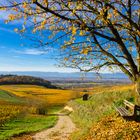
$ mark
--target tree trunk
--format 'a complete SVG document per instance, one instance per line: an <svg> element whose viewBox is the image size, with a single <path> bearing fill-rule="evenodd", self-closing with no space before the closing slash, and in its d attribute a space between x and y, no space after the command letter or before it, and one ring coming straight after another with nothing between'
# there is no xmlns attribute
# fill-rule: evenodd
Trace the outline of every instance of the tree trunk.
<svg viewBox="0 0 140 140"><path fill-rule="evenodd" d="M136 102L139 106L140 104L140 75L137 79L137 81L135 83L136 95Z"/></svg>

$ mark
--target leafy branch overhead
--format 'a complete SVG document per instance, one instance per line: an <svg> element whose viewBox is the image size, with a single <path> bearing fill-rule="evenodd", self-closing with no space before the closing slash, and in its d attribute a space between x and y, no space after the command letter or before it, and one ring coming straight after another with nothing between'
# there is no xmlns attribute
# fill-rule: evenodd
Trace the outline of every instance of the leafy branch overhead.
<svg viewBox="0 0 140 140"><path fill-rule="evenodd" d="M0 10L10 11L8 18L5 22L7 23L16 20L23 20L23 24L22 28L18 29L16 27L15 31L24 33L28 32L32 30L35 38L40 32L43 37L42 40L40 36L41 41L38 41L38 45L45 46L52 46L57 43L61 50L60 50L62 62L63 66L78 68L85 71L98 70L106 66L110 68L114 67L118 67L126 74L127 74L132 81L137 81L140 74L140 11L140 1L138 0L93 0L85 1L87 0L23 0L19 2L15 0L12 0L8 2L1 3Z"/></svg>

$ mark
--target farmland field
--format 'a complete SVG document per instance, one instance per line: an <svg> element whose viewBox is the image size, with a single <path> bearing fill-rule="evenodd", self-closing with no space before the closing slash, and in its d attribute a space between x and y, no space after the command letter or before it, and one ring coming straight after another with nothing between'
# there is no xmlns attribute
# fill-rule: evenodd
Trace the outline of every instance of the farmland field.
<svg viewBox="0 0 140 140"><path fill-rule="evenodd" d="M79 95L77 94L79 93L75 94L75 91L71 90L67 90L53 89L49 89L44 87L31 85L3 85L5 86L0 86L0 90L4 91L11 94L11 92L13 96L20 97L22 99L30 100L30 99L34 101L39 101L37 100L45 102L50 105L51 104L64 104L69 100L74 98Z"/></svg>
<svg viewBox="0 0 140 140"><path fill-rule="evenodd" d="M43 129L51 127L55 125L57 121L57 116L43 116L48 114L49 113L56 113L62 110L63 106L69 102L69 101L72 102L72 105L75 109L75 104L78 108L73 115L72 113L72 118L74 118L74 122L78 123L79 124L83 127L83 125L85 129L82 130L85 132L79 131L81 132L80 134L87 132L85 131L86 127L88 127L84 124L87 122L87 117L89 121L88 124L92 125L92 122L95 117L91 117L96 114L97 114L96 117L98 117L97 111L92 113L87 110L93 108L91 104L95 105L95 101L93 101L94 97L94 96L92 97L90 101L86 103L83 102L82 101L80 97L85 93L92 95L95 95L95 99L99 102L96 104L99 104L103 100L104 102L104 98L111 98L108 100L112 100L112 99L117 97L119 100L119 97L115 95L115 94L123 96L122 92L123 93L128 92L133 90L134 86L130 84L131 85L116 85L110 86L102 85L85 88L79 88L63 90L61 89L51 89L40 86L30 85L1 85L0 88L0 113L1 111L0 118L0 140L8 139L9 138L13 136L17 136L21 134L25 134L34 132L39 131ZM87 111L89 115L84 117L86 120L80 118L79 119L85 110L85 115ZM84 103L84 110L82 107L82 111L80 115L79 113L81 109L81 105ZM108 93L112 93L113 96L108 96ZM100 95L96 97L97 94L98 95L99 94ZM98 98L100 98L101 97L100 101Z"/></svg>
<svg viewBox="0 0 140 140"><path fill-rule="evenodd" d="M0 99L17 102L19 101L22 102L29 101L29 103L32 99L32 103L35 104L38 102L36 101L45 102L49 105L58 105L68 103L66 102L72 99L77 98L81 96L86 92L88 92L88 94L92 94L99 93L105 91L123 91L128 90L134 88L134 86L132 85L117 85L111 86L101 85L88 88L78 88L65 90L59 89L51 89L39 86L31 85L4 85L0 86Z"/></svg>
<svg viewBox="0 0 140 140"><path fill-rule="evenodd" d="M8 139L8 138L16 135L20 135L22 133L29 133L51 127L55 124L57 120L57 116L44 116L45 114L50 113L55 113L61 110L64 105L65 104L70 100L77 97L78 93L72 90L51 89L39 86L29 85L2 85L4 86L0 86L0 113L1 111L0 118L0 140ZM41 114L43 113L44 115Z"/></svg>

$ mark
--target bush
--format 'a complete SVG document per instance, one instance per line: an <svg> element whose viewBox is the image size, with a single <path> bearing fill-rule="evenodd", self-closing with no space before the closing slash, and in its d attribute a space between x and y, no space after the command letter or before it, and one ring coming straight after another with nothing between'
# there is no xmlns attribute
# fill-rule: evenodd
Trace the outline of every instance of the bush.
<svg viewBox="0 0 140 140"><path fill-rule="evenodd" d="M38 104L37 110L37 114L42 115L46 115L47 113L47 105L45 104L40 104L39 106Z"/></svg>

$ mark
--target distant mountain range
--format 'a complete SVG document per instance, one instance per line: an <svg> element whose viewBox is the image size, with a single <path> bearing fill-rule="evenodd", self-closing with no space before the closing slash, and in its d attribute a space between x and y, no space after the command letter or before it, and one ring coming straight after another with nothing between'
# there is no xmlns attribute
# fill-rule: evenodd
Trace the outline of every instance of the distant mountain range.
<svg viewBox="0 0 140 140"><path fill-rule="evenodd" d="M1 71L0 74L8 75L6 74L20 75L31 76L43 78L49 80L80 80L78 79L89 80L93 81L102 80L116 80L129 81L128 77L125 74L121 73L100 73L102 74L98 75L97 74L92 72L86 73L82 73L78 72L70 73L52 72L39 72L31 71L27 71L19 72L21 71L11 72L7 72Z"/></svg>

